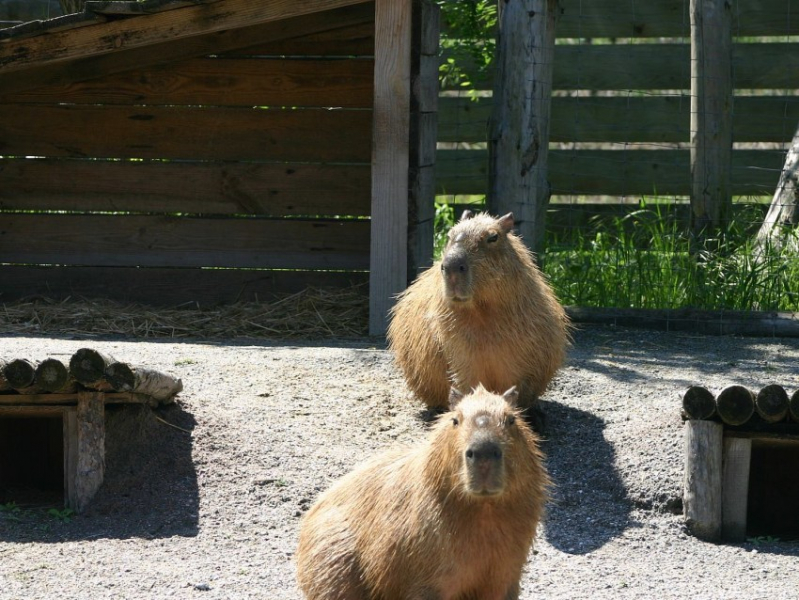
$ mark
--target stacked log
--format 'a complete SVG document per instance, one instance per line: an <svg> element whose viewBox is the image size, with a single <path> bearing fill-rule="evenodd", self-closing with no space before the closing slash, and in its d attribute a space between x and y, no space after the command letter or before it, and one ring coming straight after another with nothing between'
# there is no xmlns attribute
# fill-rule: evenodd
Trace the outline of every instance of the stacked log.
<svg viewBox="0 0 799 600"><path fill-rule="evenodd" d="M38 363L24 358L10 359L0 359L0 394L33 394L52 393L65 394L83 391L128 392L148 396L158 403L170 403L176 394L182 391L182 381L165 373L119 361L111 356L90 348L82 348L72 355L68 363L56 358L47 358Z"/></svg>
<svg viewBox="0 0 799 600"><path fill-rule="evenodd" d="M768 384L756 393L742 385L730 385L724 388L716 395L703 386L691 386L684 392L682 400L682 415L685 420L712 420L719 421L728 426L765 426L792 422L799 423L799 389L789 396L784 387L777 384Z"/></svg>
<svg viewBox="0 0 799 600"><path fill-rule="evenodd" d="M34 384L40 389L45 392L56 393L71 393L77 391L77 383L74 377L69 371L69 367L65 363L58 359L52 358L48 358L39 363L35 371Z"/></svg>

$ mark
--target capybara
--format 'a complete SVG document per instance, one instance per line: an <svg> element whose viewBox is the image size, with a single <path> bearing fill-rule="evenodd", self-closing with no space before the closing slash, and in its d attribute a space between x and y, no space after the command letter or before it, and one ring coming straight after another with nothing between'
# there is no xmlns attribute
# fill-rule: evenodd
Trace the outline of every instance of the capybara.
<svg viewBox="0 0 799 600"><path fill-rule="evenodd" d="M500 393L513 386L518 386L521 407L530 408L545 389L564 359L569 337L567 316L535 262L532 254L513 230L514 219L511 213L499 218L465 211L461 219L451 230L442 258L419 276L399 298L393 309L388 335L389 344L411 390L432 409L445 409L450 386L469 391L480 383L493 392Z"/></svg>
<svg viewBox="0 0 799 600"><path fill-rule="evenodd" d="M514 388L499 396L479 387L465 397L453 389L451 396L452 411L440 416L425 442L414 447L383 452L339 480L316 501L302 521L296 559L299 585L308 600L510 600L518 598L520 577L542 514L549 482L536 437L515 407L518 395Z"/></svg>

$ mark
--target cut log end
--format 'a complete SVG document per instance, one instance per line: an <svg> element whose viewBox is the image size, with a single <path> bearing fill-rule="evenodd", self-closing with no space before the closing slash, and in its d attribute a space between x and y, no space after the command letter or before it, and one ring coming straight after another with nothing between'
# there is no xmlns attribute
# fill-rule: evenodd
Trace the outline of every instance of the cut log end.
<svg viewBox="0 0 799 600"><path fill-rule="evenodd" d="M58 359L48 358L40 363L37 367L35 373L35 385L44 392L56 392L67 393L75 390L75 381L71 376L67 365Z"/></svg>
<svg viewBox="0 0 799 600"><path fill-rule="evenodd" d="M712 393L704 387L700 386L692 386L684 393L682 405L684 414L687 419L709 419L716 413L716 402Z"/></svg>
<svg viewBox="0 0 799 600"><path fill-rule="evenodd" d="M795 422L799 422L799 389L791 395L789 402L789 412L791 419Z"/></svg>
<svg viewBox="0 0 799 600"><path fill-rule="evenodd" d="M758 414L763 420L769 423L774 423L779 422L785 419L788 413L789 407L789 398L787 393L781 385L772 384L761 389L756 398L755 403L755 407Z"/></svg>
<svg viewBox="0 0 799 600"><path fill-rule="evenodd" d="M78 350L72 357L70 361L69 368L71 374L79 383L91 387L96 387L98 383L103 382L105 370L111 363L115 362L113 358L92 349L86 348Z"/></svg>
<svg viewBox="0 0 799 600"><path fill-rule="evenodd" d="M733 426L746 424L755 412L755 397L753 393L745 387L738 385L732 385L723 389L719 394L716 400L716 411L724 423Z"/></svg>
<svg viewBox="0 0 799 600"><path fill-rule="evenodd" d="M36 364L25 359L16 359L7 363L3 370L3 374L10 387L18 390L28 388L32 386L35 378Z"/></svg>

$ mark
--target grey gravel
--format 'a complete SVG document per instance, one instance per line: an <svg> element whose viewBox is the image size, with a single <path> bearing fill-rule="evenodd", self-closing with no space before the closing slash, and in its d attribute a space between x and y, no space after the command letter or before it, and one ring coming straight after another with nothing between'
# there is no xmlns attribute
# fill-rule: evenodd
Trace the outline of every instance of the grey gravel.
<svg viewBox="0 0 799 600"><path fill-rule="evenodd" d="M256 340L202 341L148 341L14 337L0 337L0 357L67 357L80 347L91 346L123 360L181 376L185 389L176 405L155 410L133 408L108 410L107 471L105 483L87 512L63 523L33 506L13 514L0 511L0 598L198 598L209 599L264 598L298 600L293 561L299 519L320 492L359 461L381 448L414 441L424 434L421 405L411 398L381 341L267 342ZM799 597L799 543L753 541L736 545L714 545L690 537L683 526L681 491L683 466L680 397L687 385L698 383L717 391L731 382L757 388L777 382L791 391L799 388L799 341L790 339L724 338L586 326L575 334L569 360L545 395L547 465L556 484L547 517L524 576L522 598L786 599Z"/></svg>

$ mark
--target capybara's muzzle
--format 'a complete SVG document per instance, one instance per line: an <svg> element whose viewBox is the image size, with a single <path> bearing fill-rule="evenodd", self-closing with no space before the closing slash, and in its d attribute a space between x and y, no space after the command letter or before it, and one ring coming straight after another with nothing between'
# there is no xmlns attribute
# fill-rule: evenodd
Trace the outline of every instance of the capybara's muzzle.
<svg viewBox="0 0 799 600"><path fill-rule="evenodd" d="M468 474L468 490L471 494L480 495L495 495L501 493L504 488L504 467L502 447L494 440L483 438L469 445L465 452L466 469Z"/></svg>
<svg viewBox="0 0 799 600"><path fill-rule="evenodd" d="M449 299L457 301L463 301L468 300L471 296L471 271L468 260L467 254L460 248L456 248L446 253L442 261L441 268L445 283L446 294Z"/></svg>

